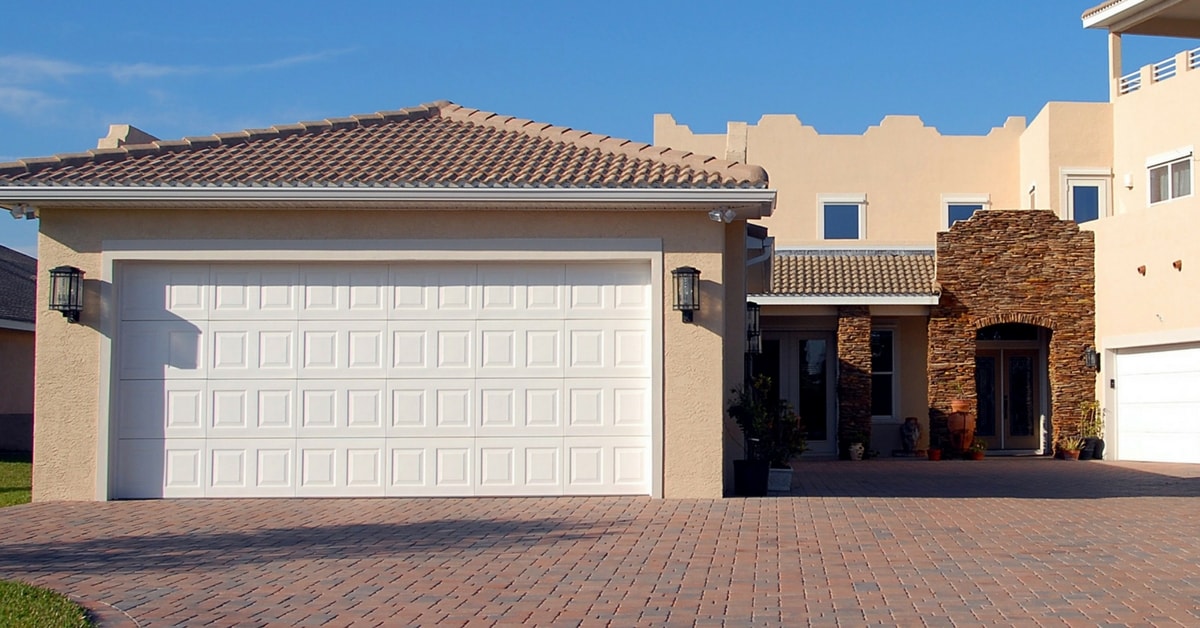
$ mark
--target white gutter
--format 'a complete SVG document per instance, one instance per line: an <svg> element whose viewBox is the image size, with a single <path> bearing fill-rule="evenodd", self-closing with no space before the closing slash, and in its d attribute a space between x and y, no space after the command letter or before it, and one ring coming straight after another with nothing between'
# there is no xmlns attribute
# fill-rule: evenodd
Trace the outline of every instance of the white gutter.
<svg viewBox="0 0 1200 628"><path fill-rule="evenodd" d="M749 267L772 258L774 255L774 237L769 236L761 240L764 253L746 261L746 266Z"/></svg>
<svg viewBox="0 0 1200 628"><path fill-rule="evenodd" d="M826 295L818 296L784 295L777 296L765 295L751 295L746 297L762 306L771 305L920 305L937 305L940 297L936 295L859 296L848 296Z"/></svg>
<svg viewBox="0 0 1200 628"><path fill-rule="evenodd" d="M610 188L537 188L441 187L433 188L326 186L43 186L0 186L0 206L51 204L57 202L249 202L254 201L346 203L352 202L505 203L567 203L625 205L684 204L726 205L738 212L736 219L752 219L770 215L775 205L776 191L772 189Z"/></svg>

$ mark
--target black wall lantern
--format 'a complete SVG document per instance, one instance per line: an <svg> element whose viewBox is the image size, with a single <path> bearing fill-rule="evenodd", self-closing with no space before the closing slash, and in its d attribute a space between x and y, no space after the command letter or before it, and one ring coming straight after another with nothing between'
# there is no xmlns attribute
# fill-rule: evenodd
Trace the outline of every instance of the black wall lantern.
<svg viewBox="0 0 1200 628"><path fill-rule="evenodd" d="M1085 364L1088 368L1099 372L1101 369L1100 355L1094 347L1088 346L1085 350L1083 355Z"/></svg>
<svg viewBox="0 0 1200 628"><path fill-rule="evenodd" d="M753 354L760 354L762 350L760 318L760 305L754 302L747 302L746 307L747 343L746 352Z"/></svg>
<svg viewBox="0 0 1200 628"><path fill-rule="evenodd" d="M72 323L78 322L82 310L83 296L83 271L75 267L69 266L60 266L50 270L50 285L49 308L62 313L67 320Z"/></svg>
<svg viewBox="0 0 1200 628"><path fill-rule="evenodd" d="M699 310L699 282L700 270L689 266L676 268L672 271L674 282L674 294L673 309L682 312L682 321L686 323L692 323L695 311Z"/></svg>

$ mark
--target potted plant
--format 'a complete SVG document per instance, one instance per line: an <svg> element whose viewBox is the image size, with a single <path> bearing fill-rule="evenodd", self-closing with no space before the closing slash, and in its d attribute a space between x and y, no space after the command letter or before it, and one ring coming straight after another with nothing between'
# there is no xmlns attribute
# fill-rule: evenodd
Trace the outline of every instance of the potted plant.
<svg viewBox="0 0 1200 628"><path fill-rule="evenodd" d="M1084 444L1084 440L1076 435L1064 435L1059 437L1057 445L1058 457L1065 460L1078 460L1080 456L1080 451Z"/></svg>
<svg viewBox="0 0 1200 628"><path fill-rule="evenodd" d="M1103 410L1099 401L1093 400L1082 403L1082 413L1082 418L1080 426L1080 432L1085 442L1080 454L1080 460L1086 460L1091 459L1102 460L1105 444L1103 438Z"/></svg>
<svg viewBox="0 0 1200 628"><path fill-rule="evenodd" d="M788 402L774 397L771 393L771 379L761 375L752 380L750 388L736 387L726 412L737 422L743 433L746 446L745 460L735 460L735 493L747 496L763 496L770 490L786 491L790 489L792 471L789 462L807 448L800 420Z"/></svg>
<svg viewBox="0 0 1200 628"><path fill-rule="evenodd" d="M849 460L856 461L862 461L866 455L866 447L868 439L867 435L860 428L851 428L842 433L846 443L846 450Z"/></svg>
<svg viewBox="0 0 1200 628"><path fill-rule="evenodd" d="M943 452L943 448L940 439L936 443L931 439L930 446L926 453L929 460L934 461L938 461L942 460Z"/></svg>
<svg viewBox="0 0 1200 628"><path fill-rule="evenodd" d="M967 449L966 453L968 458L972 460L982 460L985 458L987 447L987 442L980 439L976 436L971 444Z"/></svg>
<svg viewBox="0 0 1200 628"><path fill-rule="evenodd" d="M971 405L966 395L963 385L956 381L955 385L957 396L950 401L951 413L968 413L971 409Z"/></svg>

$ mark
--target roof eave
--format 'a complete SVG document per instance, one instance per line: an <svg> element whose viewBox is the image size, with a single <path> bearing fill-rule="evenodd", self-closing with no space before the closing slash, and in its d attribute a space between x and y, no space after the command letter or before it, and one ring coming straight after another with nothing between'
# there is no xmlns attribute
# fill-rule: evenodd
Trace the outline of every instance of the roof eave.
<svg viewBox="0 0 1200 628"><path fill-rule="evenodd" d="M36 330L36 325L34 322L0 318L0 329L20 331L27 331L32 332Z"/></svg>
<svg viewBox="0 0 1200 628"><path fill-rule="evenodd" d="M106 203L184 203L191 204L245 202L315 203L344 205L389 203L428 204L458 203L509 209L516 205L624 206L673 205L685 209L706 210L714 206L725 206L735 211L737 220L756 219L771 215L776 201L776 191L768 188L504 188L482 187L376 187L320 186L64 186L47 185L26 186L0 185L0 207L29 206L87 203L90 207L103 208Z"/></svg>
<svg viewBox="0 0 1200 628"><path fill-rule="evenodd" d="M748 296L761 306L766 305L937 305L941 296L934 294L908 295L778 295L757 294Z"/></svg>
<svg viewBox="0 0 1200 628"><path fill-rule="evenodd" d="M1104 29L1114 32L1124 32L1134 27L1138 24L1153 17L1163 10L1183 0L1117 0L1110 2L1106 2L1085 11L1081 17L1083 28Z"/></svg>

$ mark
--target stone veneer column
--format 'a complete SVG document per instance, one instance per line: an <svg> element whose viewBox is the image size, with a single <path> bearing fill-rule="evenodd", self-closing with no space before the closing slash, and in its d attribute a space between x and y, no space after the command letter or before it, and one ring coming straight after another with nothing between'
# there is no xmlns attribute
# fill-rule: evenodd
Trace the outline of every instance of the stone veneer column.
<svg viewBox="0 0 1200 628"><path fill-rule="evenodd" d="M838 357L838 380L837 384L838 406L838 443L839 455L845 456L846 433L859 430L869 438L871 427L871 349L870 345L871 323L869 308L862 306L841 306L838 311L837 347Z"/></svg>
<svg viewBox="0 0 1200 628"><path fill-rule="evenodd" d="M951 399L962 397L975 401L975 334L979 329L1001 323L1025 323L1050 330L1047 372L1050 388L1050 446L1060 433L1078 433L1083 402L1093 399L1097 375L1084 366L1083 350L1095 342L1094 257L1094 234L1045 210L985 210L937 235L937 281L941 288L940 302L931 308L928 331L928 396L931 440L944 435Z"/></svg>

